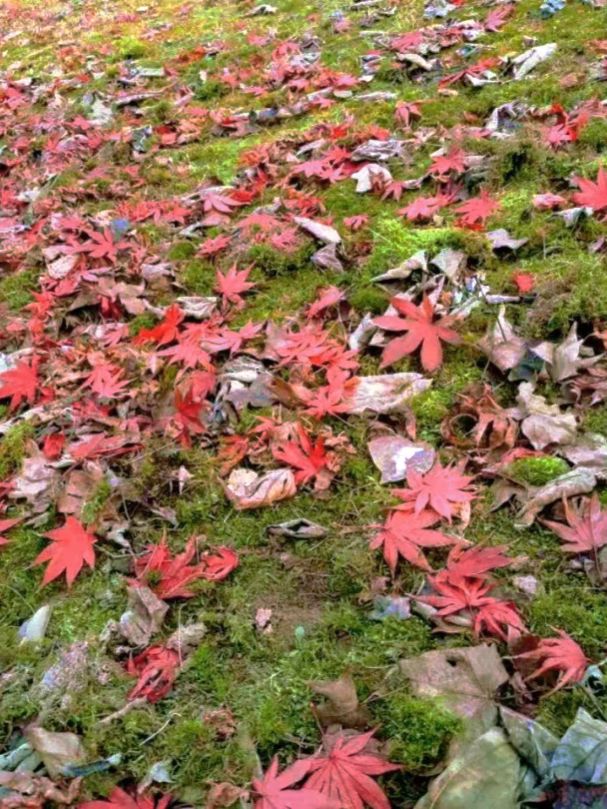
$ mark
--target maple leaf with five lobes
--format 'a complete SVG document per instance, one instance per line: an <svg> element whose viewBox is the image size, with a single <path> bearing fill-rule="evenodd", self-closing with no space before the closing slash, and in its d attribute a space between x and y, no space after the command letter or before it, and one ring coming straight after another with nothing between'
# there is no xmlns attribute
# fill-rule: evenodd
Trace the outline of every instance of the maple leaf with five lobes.
<svg viewBox="0 0 607 809"><path fill-rule="evenodd" d="M126 697L129 701L143 696L151 703L157 702L169 693L178 674L181 664L181 655L174 650L161 646L150 646L138 655L128 660L126 666L127 673L140 679Z"/></svg>
<svg viewBox="0 0 607 809"><path fill-rule="evenodd" d="M483 190L478 197L471 198L457 207L454 212L460 217L457 223L469 228L482 228L488 218L494 214L500 207L499 202L495 200L489 195L487 191Z"/></svg>
<svg viewBox="0 0 607 809"><path fill-rule="evenodd" d="M156 800L153 796L139 795L132 796L119 787L115 787L106 800L95 800L83 802L78 805L77 809L167 809L172 799L172 795L165 795Z"/></svg>
<svg viewBox="0 0 607 809"><path fill-rule="evenodd" d="M279 446L272 448L272 453L275 459L296 469L295 480L298 485L304 485L318 476L327 468L329 460L325 448L323 439L319 437L313 442L306 430L301 425L297 425L297 432L298 442L292 441L285 442Z"/></svg>
<svg viewBox="0 0 607 809"><path fill-rule="evenodd" d="M595 493L591 499L586 501L580 510L574 510L565 499L564 506L567 525L549 520L542 520L543 524L550 528L562 540L566 543L563 547L564 551L571 553L594 553L607 544L607 511L602 510L598 497Z"/></svg>
<svg viewBox="0 0 607 809"><path fill-rule="evenodd" d="M440 519L439 515L429 509L419 512L394 510L389 515L381 531L371 541L370 546L373 550L382 547L384 557L390 568L394 574L400 556L418 568L428 571L431 569L429 564L423 553L423 548L441 547L458 544L462 541L432 529Z"/></svg>
<svg viewBox="0 0 607 809"><path fill-rule="evenodd" d="M596 182L582 178L577 178L577 183L582 191L573 194L573 199L577 204L589 207L596 211L601 211L607 208L607 172L602 165L599 169Z"/></svg>
<svg viewBox="0 0 607 809"><path fill-rule="evenodd" d="M429 507L450 522L456 511L458 504L470 503L476 495L468 489L474 477L465 475L457 467L451 466L444 467L437 461L432 468L424 474L412 468L407 474L407 488L393 490L393 494L402 499L406 503L413 503L415 514Z"/></svg>
<svg viewBox="0 0 607 809"><path fill-rule="evenodd" d="M252 788L255 798L254 809L342 809L341 804L337 801L327 797L318 791L305 786L298 789L293 787L304 779L310 770L310 760L298 760L279 773L278 757L275 757L261 778L252 780Z"/></svg>
<svg viewBox="0 0 607 809"><path fill-rule="evenodd" d="M458 174L465 172L465 153L460 148L453 148L444 155L440 155L434 158L429 170L430 174L436 177L441 177L451 172Z"/></svg>
<svg viewBox="0 0 607 809"><path fill-rule="evenodd" d="M89 254L91 258L107 258L111 263L115 263L118 251L129 246L128 241L123 241L115 242L113 234L109 228L105 228L102 232L88 231L89 241L85 242L78 248L78 252L84 252Z"/></svg>
<svg viewBox="0 0 607 809"><path fill-rule="evenodd" d="M445 568L438 573L434 580L446 580L454 584L460 584L463 580L471 578L484 578L489 571L506 567L512 563L512 559L504 555L506 546L481 547L477 546L467 548L463 545L458 545L453 547L449 554Z"/></svg>
<svg viewBox="0 0 607 809"><path fill-rule="evenodd" d="M84 383L84 387L90 387L92 391L101 397L108 398L113 398L123 391L129 384L128 380L122 379L124 372L122 368L115 366L110 363L100 363L94 367L92 371L86 379Z"/></svg>
<svg viewBox="0 0 607 809"><path fill-rule="evenodd" d="M568 684L581 681L584 677L587 666L590 662L577 642L562 630L556 630L559 638L543 638L533 650L516 655L515 659L523 659L540 663L539 668L525 679L529 680L536 679L550 672L557 671L559 675L555 686L548 694L553 693Z"/></svg>
<svg viewBox="0 0 607 809"><path fill-rule="evenodd" d="M253 268L252 265L241 271L237 270L235 263L225 275L218 271L216 273L216 283L215 290L221 294L223 298L224 304L229 302L235 304L237 308L242 308L245 303L241 295L255 287L254 283L247 280L250 273Z"/></svg>
<svg viewBox="0 0 607 809"><path fill-rule="evenodd" d="M26 401L31 405L34 403L39 385L37 370L39 363L39 359L35 356L30 365L25 361L19 363L13 368L3 372L0 376L0 399L11 397L10 408L10 412L19 407L22 402Z"/></svg>
<svg viewBox="0 0 607 809"><path fill-rule="evenodd" d="M42 584L45 585L57 578L65 572L68 586L72 584L85 563L90 567L94 568L95 560L94 544L97 540L94 535L86 531L83 525L73 516L68 516L64 525L43 535L52 540L52 544L46 547L37 557L34 564L49 563L44 574Z"/></svg>
<svg viewBox="0 0 607 809"><path fill-rule="evenodd" d="M427 197L417 197L405 207L398 210L398 214L405 217L411 222L425 221L430 219L442 208L444 204L442 195Z"/></svg>
<svg viewBox="0 0 607 809"><path fill-rule="evenodd" d="M164 345L178 339L179 333L179 324L184 320L184 314L178 306L173 304L167 308L164 314L163 320L155 326L149 329L142 329L133 340L133 345L141 345L149 341L155 342L159 345Z"/></svg>
<svg viewBox="0 0 607 809"><path fill-rule="evenodd" d="M421 366L430 373L441 367L443 356L441 341L456 345L460 342L459 335L449 327L454 319L448 316L434 320L434 308L429 298L425 296L418 307L410 301L399 297L392 298L391 304L400 315L386 315L375 318L373 323L386 331L407 332L405 336L392 339L384 349L382 356L381 368L385 368L417 350L421 346Z"/></svg>
<svg viewBox="0 0 607 809"><path fill-rule="evenodd" d="M344 809L363 809L367 807L374 809L390 809L390 802L385 794L372 777L402 769L399 765L387 761L377 754L364 751L376 731L345 737L342 732L336 739L324 742L325 752L306 760L310 763L310 774L305 785L334 800Z"/></svg>

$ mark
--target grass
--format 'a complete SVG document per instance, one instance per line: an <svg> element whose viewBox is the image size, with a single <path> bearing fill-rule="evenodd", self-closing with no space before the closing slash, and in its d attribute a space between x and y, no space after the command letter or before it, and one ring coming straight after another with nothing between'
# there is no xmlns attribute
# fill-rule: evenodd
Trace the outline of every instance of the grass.
<svg viewBox="0 0 607 809"><path fill-rule="evenodd" d="M383 780L393 806L413 807L461 724L440 702L417 699L394 672L398 659L475 640L471 635L437 636L422 618L372 620L372 585L388 574L382 559L368 548L369 537L393 499L366 451L373 429L369 419L326 421L351 440L357 452L340 470L327 498L304 489L296 498L259 511L237 512L228 503L215 469L214 435L195 440L190 449L156 436L129 459L112 461L112 472L129 480L129 535L137 551L166 534L176 552L193 533L238 549L242 564L227 582L196 582L192 600L175 605L158 642L182 624L203 620L208 631L165 700L130 712L107 726L100 721L123 706L133 682L100 635L125 609L130 554L109 539L97 542L97 569L83 573L69 592L59 582L41 589L41 568L31 564L46 543L43 534L57 525L55 514L11 530L0 557L0 664L12 677L0 696L0 740L7 745L24 723L40 717L47 729L80 733L91 760L121 753L120 770L86 777L83 796L108 794L114 784L141 780L157 761L167 761L175 794L186 803L203 807L210 783L224 780L247 786L257 767L279 754L282 764L316 749L321 738L312 712L310 682L351 673L393 760L404 770ZM195 4L188 11L179 0L153 0L147 13L133 0L118 5L52 1L53 14L32 0L18 23L23 33L2 43L2 58L16 78L64 75L86 76L60 92L68 120L88 111L91 91L110 97L124 90L123 78L135 66L165 66L168 78L148 81L161 95L114 114L107 141L84 160L69 153L48 174L49 202L31 210L52 217L56 206L98 216L129 200L167 200L197 192L203 184L229 185L250 168L254 150L288 147L289 156L343 124L351 145L382 127L406 140L405 159L387 163L396 179L423 177L449 126L483 126L495 106L521 98L540 108L559 100L566 109L600 92L588 80L562 87L562 76L579 71L591 60L587 48L606 16L571 0L562 12L543 22L537 16L538 0L523 0L500 32L480 40L488 53L502 56L525 49L524 35L559 43L559 60L539 67L528 79L475 89L458 84L456 95L437 95L437 77L411 81L385 52L373 83L355 89L396 92L398 100L421 100L427 141L415 147L409 133L395 129L394 102L363 103L347 98L239 136L218 132L214 118L291 103L296 94L277 86L264 98L242 89L265 81L281 41L297 42L307 29L320 39L322 65L328 70L359 75L361 57L380 46L363 28L335 33L330 14L342 8L336 0L321 4L276 0L277 14L248 18L241 3ZM456 227L450 211L424 226L405 222L397 210L425 190L405 193L400 203L357 192L351 178L334 183L273 178L244 212L305 192L317 217L329 217L342 236L343 273L318 270L310 260L319 245L306 238L291 254L239 235L236 258L242 267L252 264L253 291L231 325L288 319L330 284L341 287L357 315L384 313L390 294L371 279L423 250L430 258L446 247L463 251L494 293L512 294L512 272L532 272L538 294L531 305L509 307L508 315L526 337L540 340L565 334L576 318L589 333L607 320L603 257L588 250L605 228L594 218L569 229L558 217L533 209L533 195L549 190L569 195L573 175L593 177L604 158L607 123L595 117L572 146L553 152L541 142L541 120L533 120L507 140L461 136L466 151L486 158L470 192L486 185L502 206L493 223L529 240L516 255L494 255L484 234ZM466 537L475 542L507 546L541 582L536 598L526 600L501 578L505 594L518 600L530 631L550 636L555 626L570 632L594 661L602 658L607 641L607 598L581 572L572 570L556 536L539 526L517 531L510 506L493 514L479 498ZM419 440L430 442L451 461L440 427L471 383L496 380L473 344L495 320L495 307L483 304L461 326L463 346L449 349L431 389L411 402ZM220 255L212 261L196 256L202 239L222 232L211 228L186 238L178 225L146 221L136 225L137 240L169 266L169 276L150 282L146 292L155 306L170 302L174 294L213 295L216 270L226 270L233 258ZM33 249L17 271L12 256L0 280L0 300L16 316L26 318L44 259ZM39 687L44 675L78 644L86 644L87 667L74 700L48 699ZM0 483L18 473L32 438L41 444L45 426L27 421L12 427L0 440ZM557 733L566 728L580 704L595 709L580 687L541 699L538 717ZM509 470L515 480L541 486L568 468L560 458L550 456L513 461ZM303 516L328 528L325 540L269 539L267 526ZM422 0L414 0L372 23L388 36L424 25ZM42 643L21 646L17 628L45 602L53 607L48 633ZM152 377L163 405L144 417L161 420L179 377L175 366ZM100 520L113 488L108 477L87 497L83 520ZM388 588L401 595L419 591L423 574L405 564ZM601 403L581 416L584 431L607 433L607 408ZM156 309L124 316L131 337L160 322ZM234 719L235 732L223 733L203 718L208 711L227 711ZM230 429L244 430L271 411L243 410L239 422L228 413ZM149 124L145 150L134 159L129 135ZM272 633L262 633L254 622L258 608L272 610ZM351 234L342 221L356 214L370 217L365 229ZM373 347L361 359L363 373L377 372L379 351ZM194 476L184 496L174 486L181 466ZM51 339L64 339L74 314L69 312ZM159 503L176 519L173 526L147 506ZM184 114L180 102L190 91L197 115ZM465 13L481 20L487 7L472 2ZM81 301L83 323L95 322L89 300ZM463 58L449 51L449 70L463 66ZM140 283L139 266L129 267L128 283ZM510 403L516 390L503 381L504 404ZM32 147L45 145L48 134L38 130ZM26 512L10 500L7 517ZM180 140L165 148L161 138L174 134ZM420 370L413 357L398 369ZM404 418L390 424L403 433Z"/></svg>

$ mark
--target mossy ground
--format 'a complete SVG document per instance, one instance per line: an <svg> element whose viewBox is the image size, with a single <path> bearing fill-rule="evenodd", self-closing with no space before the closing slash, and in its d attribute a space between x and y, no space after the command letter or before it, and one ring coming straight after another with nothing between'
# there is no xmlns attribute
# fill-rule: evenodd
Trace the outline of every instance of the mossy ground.
<svg viewBox="0 0 607 809"><path fill-rule="evenodd" d="M368 549L369 526L381 521L390 498L367 454L368 423L347 428L358 454L343 469L326 500L308 494L261 512L237 513L227 503L208 456L202 448L182 451L150 446L142 457L136 486L153 492L177 514L178 527L169 538L176 548L193 532L237 548L243 561L236 575L219 585L199 584L187 607L188 620L203 620L210 631L164 701L132 712L109 726L99 721L122 706L133 681L113 668L101 689L92 677L69 708L46 704L33 687L72 643L88 641L101 660L100 631L125 607L124 554L117 546L104 547L95 570L80 578L68 593L60 584L40 589L40 570L30 563L44 545L41 534L53 526L52 519L33 528L16 527L0 557L0 661L13 676L0 698L0 741L7 742L22 724L41 715L47 728L79 732L92 758L122 753L121 779L141 779L156 761L169 760L174 790L185 800L201 806L209 781L248 782L260 759L311 752L319 741L308 682L351 674L404 773L385 780L394 806L409 806L425 789L424 775L440 759L458 723L439 703L415 699L393 675L397 659L466 640L436 636L422 619L376 621L370 618L370 583L387 572L381 560ZM313 299L316 290L330 282L343 286L356 310L382 312L389 297L370 279L422 249L432 255L447 246L465 251L497 291L512 292L510 277L515 269L535 273L539 298L532 308L514 315L528 336L564 335L574 317L590 324L607 316L603 259L588 254L585 247L597 237L597 222L584 220L574 230L531 207L533 193L566 188L573 173L592 176L606 148L607 124L596 119L585 129L577 149L552 154L527 135L507 142L473 143L494 155L489 181L502 206L495 224L529 240L516 257L496 259L482 234L461 231L449 216L439 225L415 228L396 216L397 204L353 192L354 183L316 189L336 222L355 214L368 214L369 259L342 275L320 272L310 264L308 246L288 256L265 246L248 246L257 292L241 318L282 320ZM227 109L254 107L253 99L220 81L222 70L269 59L274 43L253 48L242 34L242 8L236 3L197 4L188 14L180 14L181 2L154 0L151 13L138 13L139 0L122 2L123 22L88 3L92 21L80 33L85 50L105 66L96 84L100 91L125 64L161 66L220 38L226 45L216 57L193 57L190 86L199 105ZM607 10L592 11L574 0L551 20L539 21L539 0L521 0L514 20L491 38L491 52L499 55L524 50L523 36L559 42L559 72L543 65L527 80L437 97L435 85L421 86L385 68L371 89L395 91L403 101L425 97L423 125L448 127L460 123L464 113L482 123L496 105L521 98L540 107L558 99L567 108L600 92L587 80L562 88L560 78L587 57L586 44L605 22ZM541 591L521 608L532 631L549 635L554 625L571 633L593 659L602 659L607 647L607 598L580 573L571 570L554 535L538 526L517 532L509 512L488 513L479 501L467 537L480 543L508 545L511 555L528 555ZM346 102L241 139L206 137L172 151L167 163L152 152L141 165L150 196L159 199L194 190L204 179L227 183L243 168L242 153L320 123L353 115L358 125L393 126L393 104ZM493 320L495 309L483 305L470 320L464 346L450 350L431 390L413 402L420 438L440 446L440 425L463 388L475 381L491 381L486 362L471 346ZM322 3L275 0L278 14L255 20L256 32L276 29L278 42L315 26L322 40L322 61L327 67L354 72L368 45L357 31L335 34L329 15L341 7L337 0ZM186 294L212 294L215 269L210 261L196 257L197 244L175 237L167 253ZM3 61L22 77L43 75L55 58L53 45L33 31L3 44ZM563 731L587 694L578 689L542 699L539 716L553 731ZM266 526L302 515L329 528L328 538L318 541L269 540ZM35 266L0 278L0 300L15 311L31 302L39 269ZM33 428L23 424L0 438L0 481L18 469ZM46 639L37 647L18 645L17 627L47 601L54 608ZM402 32L422 25L422 2L398 4L395 15L380 22L385 32ZM537 486L558 474L554 463L519 462L514 476ZM206 709L230 708L237 731L226 739L201 720ZM188 498L177 497L166 484L167 473L183 463L195 475ZM61 40L83 3L54 3L62 13L53 36ZM158 100L143 105L143 121L171 122L171 106ZM607 433L607 411L603 405L585 415L584 428ZM398 593L414 592L422 575L406 567L395 586ZM92 794L106 791L116 781L112 772L88 778L85 789ZM257 608L272 609L273 633L263 634L254 626ZM86 504L91 520L102 510L109 491L102 485ZM154 315L141 314L128 322L131 336L155 323ZM73 189L81 179L67 171L51 180L56 188ZM416 177L428 167L429 156L421 151L406 173ZM149 543L161 538L160 523L137 528ZM145 233L149 244L162 244L166 234L152 227ZM183 612L175 609L166 631L178 627ZM470 4L469 14L480 16L481 4ZM90 211L106 207L93 198ZM75 110L85 91L74 93ZM282 89L273 100L285 101Z"/></svg>

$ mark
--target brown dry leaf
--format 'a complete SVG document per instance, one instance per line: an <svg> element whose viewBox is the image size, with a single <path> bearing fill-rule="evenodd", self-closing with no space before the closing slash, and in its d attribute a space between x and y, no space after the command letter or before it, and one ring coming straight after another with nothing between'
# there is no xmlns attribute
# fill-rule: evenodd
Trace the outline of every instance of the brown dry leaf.
<svg viewBox="0 0 607 809"><path fill-rule="evenodd" d="M296 492L296 485L293 472L287 468L281 468L273 470L261 475L252 470L241 468L233 470L224 486L226 495L234 504L238 510L257 508L270 505L275 502L294 496Z"/></svg>
<svg viewBox="0 0 607 809"><path fill-rule="evenodd" d="M497 717L497 708L494 698L495 692L509 679L495 646L483 644L478 646L426 652L420 656L400 661L400 669L410 681L413 694L422 697L441 698L449 709L466 719L466 736L473 737L486 731L494 725Z"/></svg>
<svg viewBox="0 0 607 809"><path fill-rule="evenodd" d="M292 219L297 225L320 241L328 245L331 244L336 245L341 242L341 237L335 229L329 226L308 218L300 216L296 216Z"/></svg>
<svg viewBox="0 0 607 809"><path fill-rule="evenodd" d="M38 449L33 441L27 444L28 457L24 457L20 474L13 480L13 487L9 494L10 498L19 500L24 499L32 506L35 512L39 513L46 510L55 496L60 479L60 475L54 465L50 463Z"/></svg>
<svg viewBox="0 0 607 809"><path fill-rule="evenodd" d="M535 489L517 516L516 523L517 527L527 527L531 525L541 510L548 505L558 500L565 499L592 492L596 486L597 482L594 472L586 468L579 468L570 471L553 480L541 487Z"/></svg>
<svg viewBox="0 0 607 809"><path fill-rule="evenodd" d="M324 726L336 724L351 728L363 728L368 726L371 720L371 715L366 706L360 706L354 682L350 675L346 674L336 680L328 681L313 681L309 683L310 688L316 693L327 698L326 702L316 708L317 715Z"/></svg>
<svg viewBox="0 0 607 809"><path fill-rule="evenodd" d="M199 645L207 630L206 625L201 622L193 624L179 627L168 639L166 643L166 648L176 651L182 659L187 658Z"/></svg>
<svg viewBox="0 0 607 809"><path fill-rule="evenodd" d="M91 497L104 478L103 468L97 463L89 461L84 464L82 469L76 469L69 472L65 480L63 491L57 500L57 508L60 513L68 515L73 515L80 519L85 504Z"/></svg>
<svg viewBox="0 0 607 809"><path fill-rule="evenodd" d="M168 605L154 594L148 587L140 586L130 586L128 590L128 608L120 617L119 626L120 632L132 647L144 647L148 645L151 638L161 627L168 609Z"/></svg>
<svg viewBox="0 0 607 809"><path fill-rule="evenodd" d="M492 363L503 372L507 371L517 366L523 358L527 350L526 342L515 333L511 324L507 319L505 313L505 307L501 306L495 323L478 343L479 348L483 351Z"/></svg>
<svg viewBox="0 0 607 809"><path fill-rule="evenodd" d="M63 805L70 805L75 802L80 789L81 778L77 778L71 781L66 789L62 789L46 777L38 776L28 772L14 772L0 771L0 787L7 791L2 795L1 809L41 809L47 801Z"/></svg>
<svg viewBox="0 0 607 809"><path fill-rule="evenodd" d="M431 446L421 443L415 443L399 435L383 435L371 439L367 446L374 465L381 471L381 483L402 481L410 470L414 470L420 473L425 473L432 467L435 457L435 451Z"/></svg>
<svg viewBox="0 0 607 809"><path fill-rule="evenodd" d="M56 778L61 775L65 766L73 764L80 764L84 762L86 755L80 737L73 733L65 732L52 732L33 724L26 727L23 733L24 738L39 756L52 778Z"/></svg>
<svg viewBox="0 0 607 809"><path fill-rule="evenodd" d="M418 373L399 373L360 377L353 377L351 385L345 393L343 402L349 414L361 415L367 412L381 413L402 412L405 405L414 397L428 389L432 384L432 380Z"/></svg>
<svg viewBox="0 0 607 809"><path fill-rule="evenodd" d="M577 324L574 323L564 341L558 345L550 342L544 342L533 348L533 353L545 361L550 375L553 381L558 382L577 376L580 370L591 366L596 363L599 357L592 356L584 359L579 356L585 340L577 338Z"/></svg>
<svg viewBox="0 0 607 809"><path fill-rule="evenodd" d="M577 429L577 422L574 414L570 412L563 413L557 404L549 404L543 396L535 394L533 383L525 382L519 386L517 401L523 419L521 426L522 431L535 450L541 450L550 445L555 444L561 445L574 443L576 437Z"/></svg>
<svg viewBox="0 0 607 809"><path fill-rule="evenodd" d="M207 801L205 804L205 809L225 809L232 806L237 800L246 801L249 793L245 790L227 782L213 784L207 796Z"/></svg>

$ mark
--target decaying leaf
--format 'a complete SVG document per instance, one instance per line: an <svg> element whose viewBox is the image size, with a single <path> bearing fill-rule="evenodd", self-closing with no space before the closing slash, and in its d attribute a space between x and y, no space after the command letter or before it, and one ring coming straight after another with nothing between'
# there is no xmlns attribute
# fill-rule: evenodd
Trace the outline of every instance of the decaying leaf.
<svg viewBox="0 0 607 809"><path fill-rule="evenodd" d="M316 707L316 713L325 727L336 724L351 728L363 728L368 726L371 720L371 715L366 706L360 705L354 681L348 673L336 680L330 681L317 681L309 683L311 689L316 693L326 698L326 702Z"/></svg>
<svg viewBox="0 0 607 809"><path fill-rule="evenodd" d="M261 475L249 469L240 468L234 470L230 475L225 485L226 494L239 510L258 508L270 505L275 502L292 497L296 494L297 488L294 474L290 468L282 468L273 470Z"/></svg>

